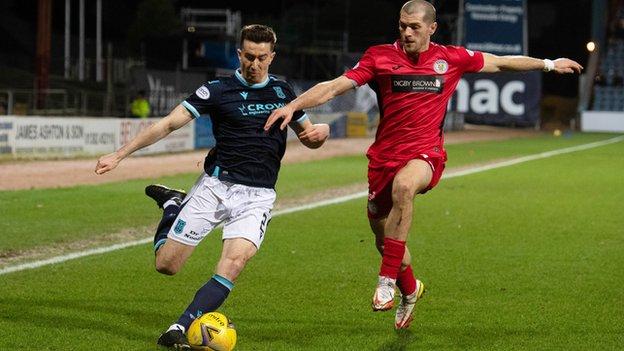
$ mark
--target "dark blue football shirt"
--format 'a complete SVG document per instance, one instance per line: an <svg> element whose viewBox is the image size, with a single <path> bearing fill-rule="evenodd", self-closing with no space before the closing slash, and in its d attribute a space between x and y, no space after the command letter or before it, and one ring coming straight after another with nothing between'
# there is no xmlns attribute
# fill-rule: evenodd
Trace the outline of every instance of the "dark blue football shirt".
<svg viewBox="0 0 624 351"><path fill-rule="evenodd" d="M195 118L208 114L212 121L216 145L206 157L204 168L207 174L216 176L221 180L239 184L258 187L273 188L276 183L281 161L286 147L287 130L280 130L278 122L266 133L263 128L268 117L273 110L283 106L297 97L288 83L271 75L263 82L252 85L246 82L238 70L232 76L207 82L181 103ZM303 111L297 111L294 115L291 123L303 123L307 117Z"/></svg>

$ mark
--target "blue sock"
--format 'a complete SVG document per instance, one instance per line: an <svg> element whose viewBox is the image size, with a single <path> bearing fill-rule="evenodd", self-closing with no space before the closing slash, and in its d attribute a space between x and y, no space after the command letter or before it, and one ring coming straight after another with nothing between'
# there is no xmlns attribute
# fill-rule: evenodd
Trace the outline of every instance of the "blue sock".
<svg viewBox="0 0 624 351"><path fill-rule="evenodd" d="M163 216L158 226L154 239L154 251L156 252L166 241L167 235L182 207L172 204L164 208L163 212Z"/></svg>
<svg viewBox="0 0 624 351"><path fill-rule="evenodd" d="M178 320L177 323L188 329L193 320L199 317L204 313L214 311L225 301L230 292L233 287L233 283L227 279L219 275L215 274L208 282L197 291L193 300Z"/></svg>

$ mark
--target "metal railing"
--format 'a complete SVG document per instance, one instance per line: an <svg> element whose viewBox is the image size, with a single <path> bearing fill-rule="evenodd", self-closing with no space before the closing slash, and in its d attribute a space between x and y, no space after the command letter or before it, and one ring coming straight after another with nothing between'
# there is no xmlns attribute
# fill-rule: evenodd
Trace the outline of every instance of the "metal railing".
<svg viewBox="0 0 624 351"><path fill-rule="evenodd" d="M125 117L129 115L129 105L132 98L126 92L109 94L101 92L94 92L83 90L51 89L44 90L40 93L32 89L6 89L0 91L0 114L13 115L67 116L112 116Z"/></svg>
<svg viewBox="0 0 624 351"><path fill-rule="evenodd" d="M187 28L187 31L191 33L197 31L210 34L225 34L229 36L236 37L241 26L241 15L240 11L233 11L229 9L210 9L188 8L182 8L180 14L182 22Z"/></svg>

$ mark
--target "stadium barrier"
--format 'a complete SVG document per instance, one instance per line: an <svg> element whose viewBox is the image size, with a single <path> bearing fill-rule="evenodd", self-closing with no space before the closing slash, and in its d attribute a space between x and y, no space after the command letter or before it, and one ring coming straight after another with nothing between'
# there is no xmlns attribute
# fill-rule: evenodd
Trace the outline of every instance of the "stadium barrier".
<svg viewBox="0 0 624 351"><path fill-rule="evenodd" d="M581 131L586 132L624 132L624 112L608 111L583 111L581 115Z"/></svg>
<svg viewBox="0 0 624 351"><path fill-rule="evenodd" d="M368 114L359 112L348 112L346 118L346 137L364 137L368 136L368 129L369 119Z"/></svg>
<svg viewBox="0 0 624 351"><path fill-rule="evenodd" d="M143 129L156 122L160 118L137 119L119 118L14 116L0 116L0 154L5 158L51 158L99 155L112 152L131 140ZM142 155L186 151L196 149L212 148L215 144L210 118L198 118L176 131L157 143L136 152L135 155ZM354 112L336 113L321 113L309 112L310 117L314 123L326 123L330 125L332 138L363 137L370 135L376 124L376 119L371 120L367 114ZM289 128L288 140L296 139L295 133Z"/></svg>
<svg viewBox="0 0 624 351"><path fill-rule="evenodd" d="M72 157L88 155L98 155L112 152L129 141L143 129L156 122L158 118L142 119L91 118L74 118L68 117L60 118L42 117L2 116L0 120L0 154L11 154L13 158L28 158L35 157L39 158ZM141 155L190 150L194 149L194 123L190 123L171 134L160 142L143 149L135 153Z"/></svg>

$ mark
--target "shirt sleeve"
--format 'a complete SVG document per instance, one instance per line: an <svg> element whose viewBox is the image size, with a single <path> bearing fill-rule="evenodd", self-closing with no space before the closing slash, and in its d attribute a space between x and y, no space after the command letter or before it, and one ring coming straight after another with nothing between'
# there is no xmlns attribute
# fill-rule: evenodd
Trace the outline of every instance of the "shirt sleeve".
<svg viewBox="0 0 624 351"><path fill-rule="evenodd" d="M221 92L221 83L218 81L212 81L201 86L192 94L182 102L182 105L196 118L209 113L219 99Z"/></svg>
<svg viewBox="0 0 624 351"><path fill-rule="evenodd" d="M467 49L463 47L455 46L449 46L449 58L452 64L456 66L460 67L462 72L478 72L482 69L484 65L484 61L483 54L478 51L474 51Z"/></svg>
<svg viewBox="0 0 624 351"><path fill-rule="evenodd" d="M375 63L374 56L371 52L370 47L364 54L356 65L351 69L347 71L344 75L348 78L356 82L357 85L360 86L364 85L374 79L375 73Z"/></svg>
<svg viewBox="0 0 624 351"><path fill-rule="evenodd" d="M290 125L294 124L303 125L306 119L310 119L309 118L306 113L302 110L298 110L293 113L293 116L291 120ZM285 89L287 97L287 104L296 98L296 93L295 95L294 90L291 85L287 83Z"/></svg>
<svg viewBox="0 0 624 351"><path fill-rule="evenodd" d="M299 126L303 126L304 122L310 118L308 116L304 111L300 110L299 111L295 111L295 112L291 121L289 124L298 124Z"/></svg>

